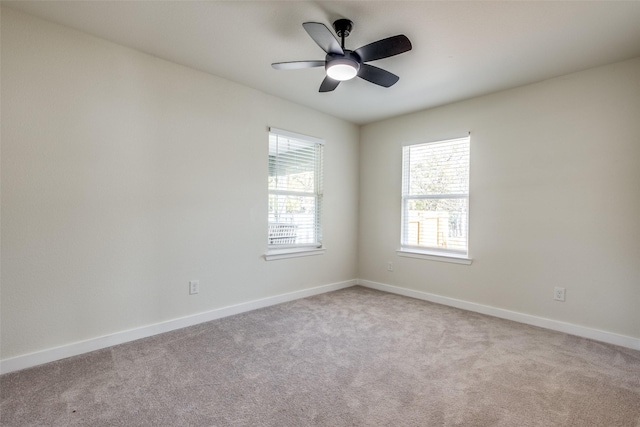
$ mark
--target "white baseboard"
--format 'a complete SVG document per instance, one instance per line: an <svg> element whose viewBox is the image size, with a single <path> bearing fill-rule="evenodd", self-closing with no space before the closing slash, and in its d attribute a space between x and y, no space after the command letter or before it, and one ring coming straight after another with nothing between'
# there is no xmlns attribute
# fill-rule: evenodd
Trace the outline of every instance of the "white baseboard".
<svg viewBox="0 0 640 427"><path fill-rule="evenodd" d="M461 300L390 285L366 280L360 279L356 282L362 286L378 290L424 300L505 319L540 327L577 336L620 346L640 351L640 339L636 338L559 321L521 313Z"/></svg>
<svg viewBox="0 0 640 427"><path fill-rule="evenodd" d="M142 327L112 334L41 351L6 359L0 361L0 374L11 372L78 355L174 330L249 311L303 298L353 286L357 284L357 280L352 280L325 285L238 304Z"/></svg>

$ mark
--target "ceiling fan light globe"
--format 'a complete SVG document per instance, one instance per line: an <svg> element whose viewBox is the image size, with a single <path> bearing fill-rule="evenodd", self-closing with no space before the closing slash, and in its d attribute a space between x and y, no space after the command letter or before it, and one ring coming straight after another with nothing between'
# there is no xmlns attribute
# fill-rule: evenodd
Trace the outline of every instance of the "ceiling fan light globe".
<svg viewBox="0 0 640 427"><path fill-rule="evenodd" d="M340 59L336 59L327 64L326 71L327 76L335 80L342 81L349 80L357 76L359 69L359 64L355 61L345 58Z"/></svg>

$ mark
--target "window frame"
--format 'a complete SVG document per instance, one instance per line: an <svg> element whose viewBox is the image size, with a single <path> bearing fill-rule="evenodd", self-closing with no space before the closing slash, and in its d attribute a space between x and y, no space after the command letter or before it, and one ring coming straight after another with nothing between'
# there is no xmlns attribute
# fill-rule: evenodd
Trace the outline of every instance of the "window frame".
<svg viewBox="0 0 640 427"><path fill-rule="evenodd" d="M467 167L468 178L466 183L469 183L470 175L470 163L471 139L470 133L462 137L403 145L402 150L402 176L401 199L401 215L400 248L395 252L400 256L470 265L472 261L469 254L470 238L470 190L468 184L466 191L461 193L417 194L410 194L410 158L409 153L412 148L434 144L452 143L465 140L468 145L469 155ZM442 200L459 199L465 199L467 213L465 226L466 232L466 250L449 249L430 246L420 246L408 244L408 226L409 216L408 203L413 200L426 200L430 199Z"/></svg>
<svg viewBox="0 0 640 427"><path fill-rule="evenodd" d="M288 258L323 254L325 250L323 246L322 231L323 183L324 150L325 140L281 129L269 127L269 145L272 136L290 139L301 145L307 145L317 150L314 154L314 173L313 192L277 189L273 189L268 186L268 201L273 196L290 196L313 197L315 209L312 229L314 234L314 242L297 244L273 244L269 242L277 236L270 233L273 225L278 224L270 221L271 213L268 208L267 225L267 251L264 257L268 260L283 259ZM293 221L290 225L297 225Z"/></svg>

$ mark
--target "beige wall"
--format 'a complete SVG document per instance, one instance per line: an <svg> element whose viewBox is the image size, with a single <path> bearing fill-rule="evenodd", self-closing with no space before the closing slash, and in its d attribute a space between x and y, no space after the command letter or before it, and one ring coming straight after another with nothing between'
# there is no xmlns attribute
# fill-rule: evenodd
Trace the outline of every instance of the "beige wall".
<svg viewBox="0 0 640 427"><path fill-rule="evenodd" d="M1 359L5 359L252 300L356 278L357 271L358 126L242 86L4 8L2 12L2 230ZM267 154L269 125L325 139L324 255L265 262L267 219ZM188 280L200 279L200 295L188 296Z"/></svg>
<svg viewBox="0 0 640 427"><path fill-rule="evenodd" d="M640 337L640 63L638 58L487 96L367 125L361 128L360 175L359 274L364 279L634 337ZM463 135L471 131L470 254L474 261L471 266L397 257L400 235L401 145L431 141ZM553 286L566 287L566 303L553 301ZM387 261L395 262L395 272L386 271Z"/></svg>

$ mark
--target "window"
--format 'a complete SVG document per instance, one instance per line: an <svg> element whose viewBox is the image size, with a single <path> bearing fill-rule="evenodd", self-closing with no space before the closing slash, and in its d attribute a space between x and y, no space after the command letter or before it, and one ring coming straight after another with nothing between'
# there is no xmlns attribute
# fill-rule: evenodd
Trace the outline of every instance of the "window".
<svg viewBox="0 0 640 427"><path fill-rule="evenodd" d="M322 166L324 141L319 139L278 129L271 128L269 133L268 220L268 245L269 253L284 253L307 252L322 247L321 211L322 203Z"/></svg>
<svg viewBox="0 0 640 427"><path fill-rule="evenodd" d="M462 258L466 258L468 254L469 180L470 137L412 145L403 147L402 206L402 232L401 251Z"/></svg>

